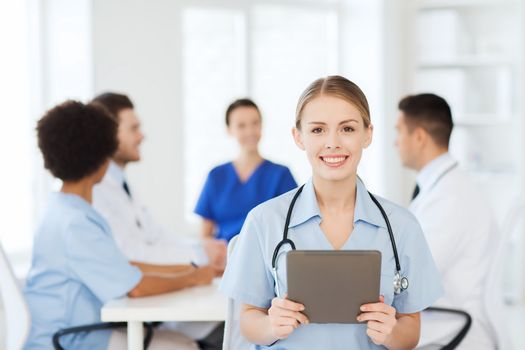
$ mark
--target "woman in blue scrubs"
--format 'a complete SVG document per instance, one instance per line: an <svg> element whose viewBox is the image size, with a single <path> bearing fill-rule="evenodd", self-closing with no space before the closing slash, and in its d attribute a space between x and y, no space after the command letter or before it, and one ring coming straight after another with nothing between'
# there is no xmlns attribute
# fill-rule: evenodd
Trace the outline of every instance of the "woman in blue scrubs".
<svg viewBox="0 0 525 350"><path fill-rule="evenodd" d="M170 265L160 266L128 261L117 247L108 224L91 205L93 186L103 178L109 163L109 158L117 148L117 122L101 107L94 104L85 105L79 102L68 101L48 111L37 124L38 145L43 155L45 167L57 178L62 180L62 189L52 195L34 238L32 263L24 293L29 306L32 322L30 333L24 350L52 349L52 335L61 329L100 322L100 309L105 302L128 295L132 297L159 294L199 284L209 284L214 276L214 270L207 266L197 268L190 265ZM71 334L59 340L63 348L76 350L113 348L126 339L124 333L106 331ZM190 339L180 334L158 331L153 339L150 349L159 349L169 339L174 348L197 350L197 345Z"/></svg>
<svg viewBox="0 0 525 350"><path fill-rule="evenodd" d="M334 250L378 250L382 253L380 295L379 301L363 305L357 319L360 324L311 324L305 314L305 306L286 299L287 288L285 254L280 254L277 263L277 278L272 272L272 258L275 248L282 238L285 220L295 190L261 204L249 213L222 280L221 290L241 305L240 326L244 337L253 344L255 349L329 349L333 350L354 349L412 349L418 344L420 324L419 312L431 305L443 294L440 278L417 220L407 210L384 199L378 198L391 223L401 266L400 274L410 281L408 288L394 294L395 260L385 221L357 174L357 170L363 150L371 144L373 131L367 100L360 88L345 78L338 76L332 76L314 81L300 97L296 111L296 123L293 133L296 144L305 152L312 168L312 176L297 199L288 226L288 237L294 241L297 249ZM284 245L281 251L291 250L290 245Z"/></svg>
<svg viewBox="0 0 525 350"><path fill-rule="evenodd" d="M229 134L237 140L240 148L240 153L234 161L214 167L209 173L194 212L203 218L202 234L205 239L212 238L229 241L233 237L239 233L248 212L260 203L289 191L298 186L288 168L265 159L260 155L258 147L261 136L262 120L260 112L256 104L248 99L240 99L233 102L227 109L225 119Z"/></svg>

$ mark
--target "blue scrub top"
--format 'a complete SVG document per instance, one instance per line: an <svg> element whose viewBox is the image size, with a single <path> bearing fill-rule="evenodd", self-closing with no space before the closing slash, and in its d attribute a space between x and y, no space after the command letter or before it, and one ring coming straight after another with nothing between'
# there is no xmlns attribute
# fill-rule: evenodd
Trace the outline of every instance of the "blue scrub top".
<svg viewBox="0 0 525 350"><path fill-rule="evenodd" d="M143 276L138 268L129 264L115 244L108 224L93 208L90 204L80 197L72 194L54 193L34 238L33 255L32 264L24 291L30 310L32 321L30 334L24 349L52 349L52 335L59 329L101 322L100 311L103 304L110 300L124 296L137 285ZM61 338L61 344L66 349L106 349L109 341L110 331L95 331Z"/></svg>
<svg viewBox="0 0 525 350"><path fill-rule="evenodd" d="M394 286L395 262L391 244L385 222L379 210L370 198L364 185L358 179L354 217L354 230L341 250L380 250L382 258L380 292L385 298L385 303L394 306L398 313L416 313L430 306L443 294L443 290L440 277L420 227L414 216L405 209L378 197L390 220L398 251L401 267L401 274L409 279L409 288L397 295L394 294ZM271 262L274 249L281 240L286 216L291 200L296 191L294 190L264 203L258 206L249 213L234 250L229 258L220 288L222 292L238 302L244 303L263 308L269 308L272 300L276 295L275 281L272 272ZM383 349L383 347L375 345L366 334L366 324L311 324L299 326L287 339L278 341L270 346L254 345L252 349L330 349L334 350L353 349ZM311 179L305 186L295 205L289 226L289 238L294 241L297 249L326 250L334 250L319 226L322 218L316 198L313 184ZM287 293L285 254L280 254L277 263L278 281L281 294ZM289 245L285 245L280 252L290 251Z"/></svg>
<svg viewBox="0 0 525 350"><path fill-rule="evenodd" d="M246 182L241 182L232 162L227 163L216 167L210 171L194 211L198 215L214 222L218 228L215 238L229 240L239 233L249 211L259 204L298 187L290 171L287 167L263 159L263 161Z"/></svg>

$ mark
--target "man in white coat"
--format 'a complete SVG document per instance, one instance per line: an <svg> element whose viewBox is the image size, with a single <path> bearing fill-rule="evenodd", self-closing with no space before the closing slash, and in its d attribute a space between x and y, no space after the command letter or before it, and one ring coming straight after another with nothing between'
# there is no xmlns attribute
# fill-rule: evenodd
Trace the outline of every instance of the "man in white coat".
<svg viewBox="0 0 525 350"><path fill-rule="evenodd" d="M201 240L183 237L168 232L156 223L146 207L141 201L137 193L126 180L125 169L130 162L138 162L140 158L140 146L144 138L140 126L140 122L135 112L133 103L126 95L109 92L98 96L92 101L105 107L118 121L118 148L112 159L105 176L101 182L93 188L93 204L95 208L109 223L117 245L128 259L153 264L209 264L219 271L223 271L226 257L226 243L218 240ZM213 345L200 344L201 348L212 349L221 341L215 336L222 337L222 329L218 328L215 333L209 331L216 327L217 323L197 326L189 324L179 323L176 328L198 340L208 335L204 342L210 341Z"/></svg>
<svg viewBox="0 0 525 350"><path fill-rule="evenodd" d="M486 288L486 278L496 249L492 249L497 236L497 232L491 211L487 202L465 173L461 170L457 161L448 153L449 141L453 126L451 111L446 101L442 98L433 94L421 94L406 97L400 101L396 143L403 165L418 172L410 209L420 222L443 281L445 293L435 306L463 310L469 313L473 320L472 326L458 348L473 350L495 349L495 339L489 318L485 309L483 298ZM422 314L420 347L430 344L442 344L452 339L462 326L462 320L458 325L457 317L438 315L428 312Z"/></svg>

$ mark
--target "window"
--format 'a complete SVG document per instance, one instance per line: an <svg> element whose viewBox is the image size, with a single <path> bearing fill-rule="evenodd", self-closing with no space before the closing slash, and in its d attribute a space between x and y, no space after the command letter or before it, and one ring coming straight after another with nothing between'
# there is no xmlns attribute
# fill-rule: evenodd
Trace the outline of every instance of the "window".
<svg viewBox="0 0 525 350"><path fill-rule="evenodd" d="M33 126L31 120L29 74L29 40L28 15L29 7L27 1L7 1L0 4L0 40L3 50L2 60L0 67L0 96L3 96L0 112L2 116L2 126L0 130L0 158L3 164L0 185L0 210L2 218L2 229L0 233L1 244L4 249L13 259L17 259L30 248L33 219L33 204L31 187L33 170L32 163L32 152L34 147Z"/></svg>
<svg viewBox="0 0 525 350"><path fill-rule="evenodd" d="M42 116L46 109L68 98L87 100L92 96L92 72L90 36L90 11L91 1L87 0L73 2L65 0L51 0L44 2L34 0L14 1L3 1L0 6L0 39L4 51L11 54L2 56L0 67L0 96L10 96L2 100L0 113L4 127L0 128L0 157L4 165L0 183L0 211L2 215L2 228L0 235L2 246L9 256L17 275L23 276L29 267L34 230L38 219L42 214L49 193L53 185L52 179L43 168L41 156L36 144L35 126L36 120Z"/></svg>

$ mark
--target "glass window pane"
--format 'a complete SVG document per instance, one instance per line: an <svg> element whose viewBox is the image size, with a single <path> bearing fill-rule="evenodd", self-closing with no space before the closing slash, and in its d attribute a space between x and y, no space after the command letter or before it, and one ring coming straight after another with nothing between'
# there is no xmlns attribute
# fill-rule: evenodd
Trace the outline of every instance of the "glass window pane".
<svg viewBox="0 0 525 350"><path fill-rule="evenodd" d="M29 75L28 5L26 1L8 1L0 5L0 39L4 52L9 54L3 55L0 67L0 96L10 96L3 99L0 108L0 113L4 127L0 128L0 158L3 164L0 186L0 211L2 215L2 229L0 233L0 237L3 248L13 257L17 258L30 250L33 225L33 207L31 187L33 170L32 165L32 152L35 145L33 141L34 133L30 114Z"/></svg>

